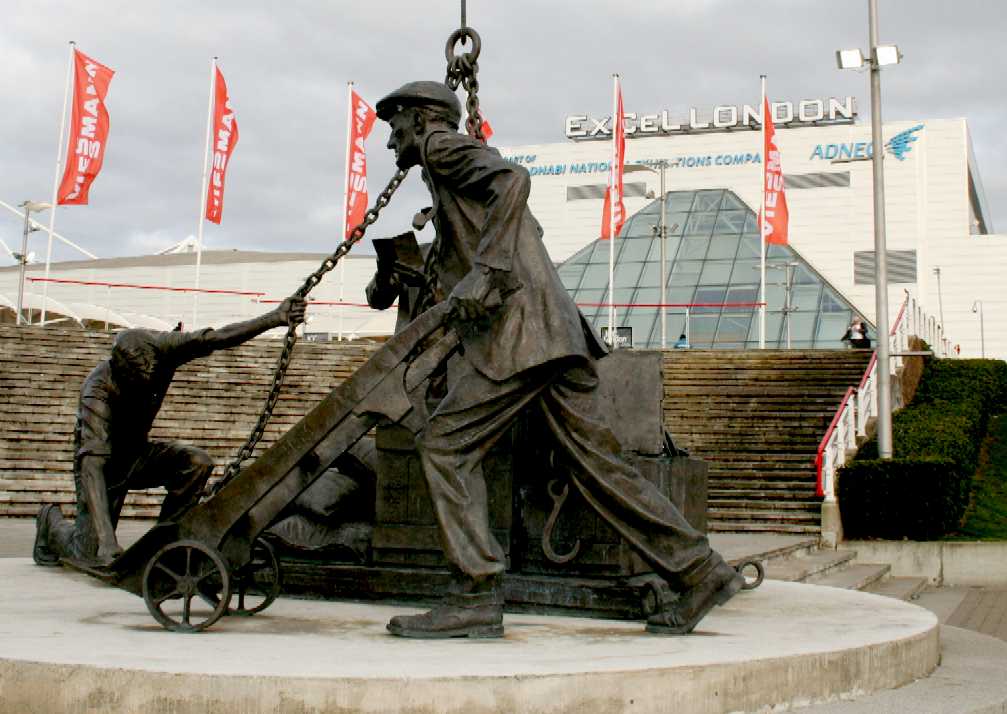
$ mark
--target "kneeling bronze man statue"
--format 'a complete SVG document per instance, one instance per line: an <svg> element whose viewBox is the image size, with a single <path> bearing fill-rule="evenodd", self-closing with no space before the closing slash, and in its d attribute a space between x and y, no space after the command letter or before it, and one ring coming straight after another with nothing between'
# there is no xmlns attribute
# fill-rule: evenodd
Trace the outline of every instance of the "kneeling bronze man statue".
<svg viewBox="0 0 1007 714"><path fill-rule="evenodd" d="M742 588L745 580L712 549L705 535L692 528L671 502L622 458L620 446L602 417L597 397L598 377L594 362L608 352L565 290L543 244L541 229L527 206L531 180L525 168L504 160L496 150L457 131L462 111L456 96L443 83L422 81L408 83L379 101L375 110L392 127L388 145L401 169L419 165L434 206L426 212L436 227L436 238L426 257L426 277L435 283L431 293L448 297L460 326L464 356L449 365L446 393L416 441L447 558L453 568L454 584L443 603L424 614L393 617L387 628L395 635L420 638L502 637L504 551L489 530L483 458L521 413L535 409L541 416L581 495L681 597L648 619L647 631L662 634L687 634L717 604L723 604Z"/></svg>
<svg viewBox="0 0 1007 714"><path fill-rule="evenodd" d="M288 298L277 308L257 318L215 329L207 328L193 332L129 329L117 334L110 356L91 371L81 387L74 437L74 475L77 498L77 516L72 523L64 519L57 504L43 505L38 513L33 558L40 565L58 565L61 557L89 564L107 565L121 553L114 531L128 491L163 486L168 490L160 510L159 521L170 520L197 502L213 469L213 461L205 451L190 445L149 441L149 432L177 368L194 359L241 344L267 330L304 322L305 302L302 298Z"/></svg>

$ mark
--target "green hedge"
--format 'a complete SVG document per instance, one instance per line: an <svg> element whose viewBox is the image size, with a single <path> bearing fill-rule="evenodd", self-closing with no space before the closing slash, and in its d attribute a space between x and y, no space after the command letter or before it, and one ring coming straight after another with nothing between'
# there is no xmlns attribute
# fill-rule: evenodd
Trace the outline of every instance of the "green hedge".
<svg viewBox="0 0 1007 714"><path fill-rule="evenodd" d="M971 477L963 474L953 462L943 459L856 460L841 470L837 484L845 534L849 538L870 538L928 540L939 538L957 527L968 503Z"/></svg>
<svg viewBox="0 0 1007 714"><path fill-rule="evenodd" d="M989 416L1007 411L1007 362L999 360L973 359L961 360L930 360L926 363L919 387L913 401L912 406L927 404L977 400L982 408L984 425Z"/></svg>
<svg viewBox="0 0 1007 714"><path fill-rule="evenodd" d="M1007 363L997 360L929 360L926 364L913 403L892 416L893 461L878 461L877 439L864 444L851 464L839 471L838 493L845 531L849 537L866 537L928 539L942 536L956 529L968 503L973 475L978 465L979 448L990 417L1007 410Z"/></svg>

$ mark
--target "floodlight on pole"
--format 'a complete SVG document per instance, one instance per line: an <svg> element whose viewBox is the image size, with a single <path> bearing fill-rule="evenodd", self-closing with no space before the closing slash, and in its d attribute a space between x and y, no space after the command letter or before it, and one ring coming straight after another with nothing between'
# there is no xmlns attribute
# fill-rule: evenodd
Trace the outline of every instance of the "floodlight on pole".
<svg viewBox="0 0 1007 714"><path fill-rule="evenodd" d="M30 319L25 319L23 315L24 301L24 286L26 265L30 258L28 250L28 235L39 228L33 225L29 214L41 212L52 207L50 203L25 201L18 205L24 211L24 225L21 252L15 255L19 265L18 298L16 324L30 323Z"/></svg>
<svg viewBox="0 0 1007 714"><path fill-rule="evenodd" d="M885 215L883 158L884 152L882 135L880 67L900 63L902 56L895 45L878 45L878 13L877 0L868 0L870 57L866 61L870 70L874 226L875 248L875 279L877 350L877 402L878 406L877 429L878 454L881 459L892 459L891 388L888 298L887 255L885 231ZM857 69L865 64L863 53L859 49L837 51L837 62L840 69Z"/></svg>
<svg viewBox="0 0 1007 714"><path fill-rule="evenodd" d="M659 224L656 228L657 236L660 242L660 300L661 306L659 310L661 326L660 333L660 343L662 350L667 348L667 300L666 293L667 289L666 250L667 227L666 222L666 170L670 165L667 159L660 159L653 163L661 170L659 171L644 164L629 165L624 168L625 172L645 170L660 175L660 196L661 206Z"/></svg>
<svg viewBox="0 0 1007 714"><path fill-rule="evenodd" d="M860 49L847 49L836 51L837 65L839 69L858 69L863 67L865 63L865 59Z"/></svg>

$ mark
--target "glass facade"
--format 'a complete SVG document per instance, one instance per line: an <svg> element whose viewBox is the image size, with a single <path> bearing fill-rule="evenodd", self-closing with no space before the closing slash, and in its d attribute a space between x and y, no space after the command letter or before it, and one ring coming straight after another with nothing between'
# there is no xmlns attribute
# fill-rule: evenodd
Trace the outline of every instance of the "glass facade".
<svg viewBox="0 0 1007 714"><path fill-rule="evenodd" d="M666 244L667 302L667 344L670 348L683 333L692 347L700 348L749 349L759 347L758 307L760 248L756 213L729 189L668 192L665 197L667 234ZM590 322L599 330L608 325L608 302L617 303L617 325L631 328L635 348L659 348L661 343L660 306L660 242L657 237L661 206L659 198L629 218L615 243L614 294L611 299L608 282L609 242L597 239L557 267L562 281ZM787 348L799 349L843 347L841 340L855 309L789 246L771 245L767 247L767 291L766 347Z"/></svg>

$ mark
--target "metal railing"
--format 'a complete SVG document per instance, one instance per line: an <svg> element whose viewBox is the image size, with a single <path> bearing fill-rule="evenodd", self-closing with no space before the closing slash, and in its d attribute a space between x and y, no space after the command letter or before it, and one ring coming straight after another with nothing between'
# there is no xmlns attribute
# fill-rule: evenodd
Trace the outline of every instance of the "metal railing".
<svg viewBox="0 0 1007 714"><path fill-rule="evenodd" d="M868 422L878 416L877 377L877 351L872 355L859 384L848 389L820 443L815 459L817 495L829 502L835 501L835 472L857 452L857 437L866 437ZM909 338L914 335L928 342L936 357L949 357L953 355L950 342L943 333L943 326L933 318L928 316L915 299L907 292L888 336L891 348L890 369L894 375L904 364L906 356L918 354L909 350Z"/></svg>

